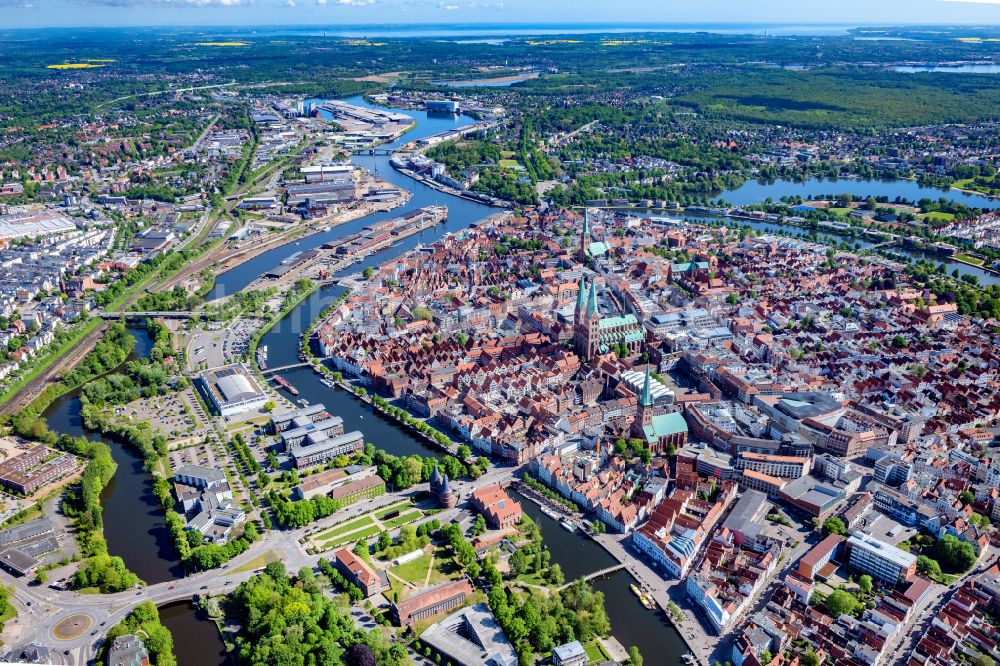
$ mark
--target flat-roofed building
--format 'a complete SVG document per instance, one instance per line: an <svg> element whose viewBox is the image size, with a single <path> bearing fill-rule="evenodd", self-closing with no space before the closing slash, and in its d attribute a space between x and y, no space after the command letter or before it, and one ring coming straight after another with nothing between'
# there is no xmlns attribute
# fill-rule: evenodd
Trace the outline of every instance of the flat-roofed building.
<svg viewBox="0 0 1000 666"><path fill-rule="evenodd" d="M471 584L467 578L462 578L457 580L444 583L419 591L412 596L404 600L393 604L392 610L395 621L401 626L409 626L418 621L462 606L467 598L472 595L473 591Z"/></svg>
<svg viewBox="0 0 1000 666"><path fill-rule="evenodd" d="M480 603L456 612L430 627L420 635L420 641L429 646L451 663L457 666L515 666L518 662L517 654L485 602Z"/></svg>
<svg viewBox="0 0 1000 666"><path fill-rule="evenodd" d="M891 585L910 579L916 574L916 555L902 550L890 544L881 541L864 532L857 532L849 537L847 542L848 564L853 568Z"/></svg>
<svg viewBox="0 0 1000 666"><path fill-rule="evenodd" d="M50 450L46 446L39 444L25 452L0 464L0 484L15 492L29 496L41 487L74 471L77 467L77 458L73 455Z"/></svg>
<svg viewBox="0 0 1000 666"><path fill-rule="evenodd" d="M775 477L798 479L808 474L811 468L811 459L807 457L789 456L765 454L744 451L737 454L736 468L740 470L751 470Z"/></svg>
<svg viewBox="0 0 1000 666"><path fill-rule="evenodd" d="M333 438L344 434L344 425L342 417L330 417L314 422L306 417L299 417L292 424L299 424L280 433L281 440L286 449L290 451L294 447L299 446L311 435L321 433L327 438ZM318 440L314 436L312 440Z"/></svg>
<svg viewBox="0 0 1000 666"><path fill-rule="evenodd" d="M268 431L274 434L277 434L305 423L305 421L295 422L299 419L308 419L309 423L315 420L324 420L321 415L325 413L325 406L321 403L315 403L299 409L281 414L272 416L268 424Z"/></svg>
<svg viewBox="0 0 1000 666"><path fill-rule="evenodd" d="M303 445L291 447L290 454L296 468L304 468L324 463L342 455L351 455L364 449L363 435L359 430L337 436L331 438L321 431L316 431L307 435L303 441Z"/></svg>
<svg viewBox="0 0 1000 666"><path fill-rule="evenodd" d="M585 666L589 663L589 659L583 646L579 641L574 641L558 646L552 650L551 658L554 666Z"/></svg>
<svg viewBox="0 0 1000 666"><path fill-rule="evenodd" d="M188 464L190 465L182 465L175 469L174 474L175 483L181 483L201 489L209 489L220 485L226 483L226 478L225 474L222 470L198 465Z"/></svg>
<svg viewBox="0 0 1000 666"><path fill-rule="evenodd" d="M738 545L755 541L763 526L761 520L771 505L767 500L767 496L762 492L751 489L744 492L737 501L721 526L733 534L734 541Z"/></svg>
<svg viewBox="0 0 1000 666"><path fill-rule="evenodd" d="M787 483L778 495L782 500L802 511L814 517L824 516L834 509L846 496L846 489L819 481L808 475Z"/></svg>
<svg viewBox="0 0 1000 666"><path fill-rule="evenodd" d="M267 400L267 395L243 363L238 363L203 371L199 375L199 379L210 402L220 415L227 417L240 414L260 408Z"/></svg>

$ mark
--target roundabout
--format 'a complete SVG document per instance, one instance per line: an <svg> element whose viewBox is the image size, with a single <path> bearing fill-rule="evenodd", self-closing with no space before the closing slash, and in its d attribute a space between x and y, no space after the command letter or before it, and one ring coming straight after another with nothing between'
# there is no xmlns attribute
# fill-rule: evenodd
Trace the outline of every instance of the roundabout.
<svg viewBox="0 0 1000 666"><path fill-rule="evenodd" d="M55 639L61 641L72 641L82 636L93 626L94 620L89 614L77 612L70 615L60 620L52 629L52 634Z"/></svg>

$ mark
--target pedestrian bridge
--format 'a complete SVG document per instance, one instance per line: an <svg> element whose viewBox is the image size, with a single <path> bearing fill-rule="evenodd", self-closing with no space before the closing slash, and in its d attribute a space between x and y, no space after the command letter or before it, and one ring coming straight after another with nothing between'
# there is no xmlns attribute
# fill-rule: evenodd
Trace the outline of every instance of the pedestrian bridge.
<svg viewBox="0 0 1000 666"><path fill-rule="evenodd" d="M591 573L584 576L584 580L588 582L611 574L626 569L626 565L621 563ZM560 591L568 587L573 583L567 583L559 588Z"/></svg>

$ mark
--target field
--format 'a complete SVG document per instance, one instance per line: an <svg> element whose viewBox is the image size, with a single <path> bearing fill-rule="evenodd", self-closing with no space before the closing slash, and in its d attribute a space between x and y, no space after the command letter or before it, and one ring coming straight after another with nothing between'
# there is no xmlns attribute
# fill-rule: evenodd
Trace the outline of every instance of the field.
<svg viewBox="0 0 1000 666"><path fill-rule="evenodd" d="M949 222L954 220L955 216L953 213L934 211L925 214L921 216L924 220L932 222Z"/></svg>
<svg viewBox="0 0 1000 666"><path fill-rule="evenodd" d="M52 64L45 66L49 69L62 70L70 70L81 69L98 68L106 65L96 64L92 62L82 62L80 63L70 63Z"/></svg>
<svg viewBox="0 0 1000 666"><path fill-rule="evenodd" d="M955 255L955 259L966 263L971 264L978 266L982 266L985 262L982 258L977 257L964 253L959 253Z"/></svg>

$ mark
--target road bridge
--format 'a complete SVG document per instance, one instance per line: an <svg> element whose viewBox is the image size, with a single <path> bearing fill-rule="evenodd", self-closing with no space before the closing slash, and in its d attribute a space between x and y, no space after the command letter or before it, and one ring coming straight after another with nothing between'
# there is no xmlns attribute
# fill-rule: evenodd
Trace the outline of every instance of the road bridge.
<svg viewBox="0 0 1000 666"><path fill-rule="evenodd" d="M382 155L387 156L392 155L395 151L395 149L385 148L371 148L367 149L357 149L351 152L355 155L367 155L371 156Z"/></svg>
<svg viewBox="0 0 1000 666"><path fill-rule="evenodd" d="M131 319L157 318L176 319L188 319L194 317L202 318L206 317L206 313L202 312L182 311L125 311L121 312L104 312L99 315L104 319L114 320L122 318Z"/></svg>

